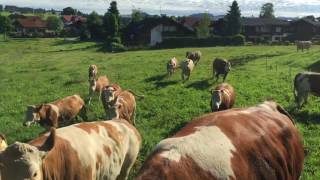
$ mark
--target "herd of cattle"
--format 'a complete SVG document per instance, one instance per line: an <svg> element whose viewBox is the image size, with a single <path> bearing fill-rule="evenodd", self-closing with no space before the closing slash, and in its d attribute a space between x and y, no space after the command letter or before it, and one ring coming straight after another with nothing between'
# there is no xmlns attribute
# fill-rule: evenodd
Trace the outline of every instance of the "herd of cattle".
<svg viewBox="0 0 320 180"><path fill-rule="evenodd" d="M249 108L232 108L235 102L236 96L235 90L229 83L220 83L216 88L211 90L211 99L210 104L213 112L199 117L195 118L173 136L159 142L143 164L136 178L138 180L170 180L193 179L197 180L212 179L279 179L298 180L303 170L304 158L304 149L301 137L290 114L278 104L272 101L268 101ZM103 105L108 120L104 121L84 122L62 127L62 122L69 122L78 115L86 119L86 108L84 100L78 95L69 96L54 102L27 107L25 126L29 126L35 123L45 126L49 126L50 130L27 143L16 142L8 146L3 135L0 136L0 179L5 180L85 180L102 179L118 180L127 179L130 171L135 162L142 144L142 139L135 125L136 97L143 98L144 96L136 95L131 89L123 90L119 84L112 84L106 76L98 76L98 69L96 65L89 65L89 92L88 105L96 93ZM296 75L294 82L294 95L299 109L306 102L309 92L320 96L320 73L303 72ZM172 75L177 69L181 67L183 81L189 79L191 72L201 59L201 51L186 52L186 59L179 64L176 58L172 58L167 64L168 75ZM218 81L219 75L224 75L223 82L231 69L231 63L224 59L216 58L212 64L213 74Z"/></svg>

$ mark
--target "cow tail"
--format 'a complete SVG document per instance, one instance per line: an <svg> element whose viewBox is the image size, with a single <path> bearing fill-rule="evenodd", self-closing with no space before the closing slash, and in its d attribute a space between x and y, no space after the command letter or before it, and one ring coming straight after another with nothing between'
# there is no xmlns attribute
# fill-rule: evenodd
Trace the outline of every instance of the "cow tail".
<svg viewBox="0 0 320 180"><path fill-rule="evenodd" d="M134 96L139 98L140 99L144 99L146 97L143 95L138 95L134 92L132 90L128 89L128 91L134 95Z"/></svg>

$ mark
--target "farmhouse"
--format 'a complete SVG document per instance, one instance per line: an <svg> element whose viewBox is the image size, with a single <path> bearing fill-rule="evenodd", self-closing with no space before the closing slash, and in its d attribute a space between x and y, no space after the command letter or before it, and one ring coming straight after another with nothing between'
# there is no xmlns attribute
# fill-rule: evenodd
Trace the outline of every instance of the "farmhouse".
<svg viewBox="0 0 320 180"><path fill-rule="evenodd" d="M81 30L81 25L85 23L87 19L86 18L82 16L68 15L63 15L61 18L64 24L64 29L66 33L72 36L76 36L80 35Z"/></svg>
<svg viewBox="0 0 320 180"><path fill-rule="evenodd" d="M295 40L310 40L315 36L318 34L320 34L320 23L319 21L315 21L307 18L304 18L291 22L291 29L293 33L293 36Z"/></svg>
<svg viewBox="0 0 320 180"><path fill-rule="evenodd" d="M258 18L253 17L249 18L243 18L242 21L243 29L243 33L249 41L259 42L260 41L276 42L281 41L289 35L290 24L289 21L283 20L276 18Z"/></svg>
<svg viewBox="0 0 320 180"><path fill-rule="evenodd" d="M129 45L135 45L139 44L154 46L159 43L163 42L164 39L172 37L178 37L193 36L194 32L181 24L170 18L166 17L160 17L162 18L154 17L150 17L152 18L147 18L139 22L135 23L131 23L123 30L124 34L124 38L125 42Z"/></svg>
<svg viewBox="0 0 320 180"><path fill-rule="evenodd" d="M34 33L45 32L45 31L47 28L46 22L39 17L37 16L25 16L27 17L18 18L16 22L16 28L17 32L22 33L20 34L25 35L29 33Z"/></svg>

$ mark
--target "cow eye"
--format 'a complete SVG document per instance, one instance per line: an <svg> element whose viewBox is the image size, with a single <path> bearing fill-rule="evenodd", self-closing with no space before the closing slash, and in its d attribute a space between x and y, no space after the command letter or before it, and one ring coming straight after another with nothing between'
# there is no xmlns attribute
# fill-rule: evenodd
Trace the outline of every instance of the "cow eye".
<svg viewBox="0 0 320 180"><path fill-rule="evenodd" d="M36 171L33 175L33 179L35 177L37 177L37 173Z"/></svg>

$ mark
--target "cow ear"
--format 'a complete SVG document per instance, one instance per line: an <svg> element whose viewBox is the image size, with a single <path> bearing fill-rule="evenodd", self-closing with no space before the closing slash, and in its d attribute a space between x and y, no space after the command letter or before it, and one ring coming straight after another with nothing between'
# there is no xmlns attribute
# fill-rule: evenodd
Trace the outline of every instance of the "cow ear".
<svg viewBox="0 0 320 180"><path fill-rule="evenodd" d="M278 111L282 114L286 115L292 122L294 125L295 123L295 122L291 115L280 105L276 103L276 107Z"/></svg>
<svg viewBox="0 0 320 180"><path fill-rule="evenodd" d="M52 127L51 126L50 133L43 146L43 148L45 151L46 152L50 151L55 146L56 140L56 129Z"/></svg>

